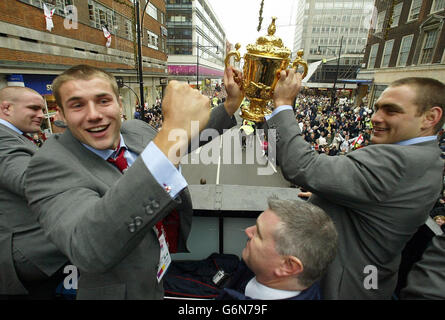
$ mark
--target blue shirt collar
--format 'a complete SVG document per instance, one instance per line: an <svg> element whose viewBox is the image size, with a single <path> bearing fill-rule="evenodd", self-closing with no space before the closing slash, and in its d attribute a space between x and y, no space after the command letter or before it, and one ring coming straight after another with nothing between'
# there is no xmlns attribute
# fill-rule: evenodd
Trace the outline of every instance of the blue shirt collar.
<svg viewBox="0 0 445 320"><path fill-rule="evenodd" d="M22 136L23 132L14 126L14 125L7 121L2 119L0 119L0 123L13 130Z"/></svg>
<svg viewBox="0 0 445 320"><path fill-rule="evenodd" d="M409 145L420 143L428 141L437 140L437 136L425 136L423 137L417 137L412 139L401 141L394 144L399 145L400 145L404 146Z"/></svg>
<svg viewBox="0 0 445 320"><path fill-rule="evenodd" d="M97 155L101 158L105 160L106 160L116 151L112 149L100 150L96 149L86 144L82 143L83 146ZM120 147L124 147L128 149L126 145L125 144L122 134L120 134Z"/></svg>

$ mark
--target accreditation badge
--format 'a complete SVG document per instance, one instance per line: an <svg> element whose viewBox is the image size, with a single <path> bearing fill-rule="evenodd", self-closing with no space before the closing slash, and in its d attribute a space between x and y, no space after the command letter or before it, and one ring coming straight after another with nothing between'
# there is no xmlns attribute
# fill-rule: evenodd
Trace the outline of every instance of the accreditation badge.
<svg viewBox="0 0 445 320"><path fill-rule="evenodd" d="M167 243L165 237L165 236L163 232L159 234L158 238L160 245L160 258L159 265L157 273L157 279L159 283L165 274L168 268L171 263L171 256L169 252Z"/></svg>

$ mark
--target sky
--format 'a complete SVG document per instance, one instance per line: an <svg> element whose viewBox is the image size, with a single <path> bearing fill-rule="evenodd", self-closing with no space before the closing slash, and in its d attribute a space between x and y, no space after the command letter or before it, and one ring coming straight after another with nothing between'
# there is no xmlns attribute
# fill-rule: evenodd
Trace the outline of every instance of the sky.
<svg viewBox="0 0 445 320"><path fill-rule="evenodd" d="M246 51L246 45L255 43L257 38L267 34L267 29L271 22L271 17L275 15L278 19L276 20L277 30L275 36L280 37L287 48L293 50L293 42L296 19L296 13L300 0L264 0L262 28L260 32L257 32L261 0L207 0L213 9L224 29L226 33L226 39L233 44L240 42L241 46L240 51L243 56Z"/></svg>

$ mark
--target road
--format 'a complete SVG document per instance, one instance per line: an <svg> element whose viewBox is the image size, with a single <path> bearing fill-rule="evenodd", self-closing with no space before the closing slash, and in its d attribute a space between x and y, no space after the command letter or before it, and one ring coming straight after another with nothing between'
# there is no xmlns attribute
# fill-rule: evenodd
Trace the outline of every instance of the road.
<svg viewBox="0 0 445 320"><path fill-rule="evenodd" d="M258 135L253 137L254 143L249 144L245 150L241 149L239 134L239 130L242 120L237 113L236 116L238 125L227 131L220 137L192 152L182 160L182 173L189 185L193 185L200 184L201 179L205 179L207 184L241 185L252 186L285 187L289 187L290 183L284 179L279 167L262 155L262 151Z"/></svg>

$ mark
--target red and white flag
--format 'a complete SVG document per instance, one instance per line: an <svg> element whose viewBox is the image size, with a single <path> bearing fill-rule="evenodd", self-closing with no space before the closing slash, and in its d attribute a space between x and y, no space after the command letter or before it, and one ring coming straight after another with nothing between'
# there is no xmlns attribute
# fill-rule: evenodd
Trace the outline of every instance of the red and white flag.
<svg viewBox="0 0 445 320"><path fill-rule="evenodd" d="M54 7L51 11L44 3L44 14L46 22L46 29L51 32L54 26L52 18L55 11L55 9Z"/></svg>
<svg viewBox="0 0 445 320"><path fill-rule="evenodd" d="M363 144L364 139L362 134L360 134L354 141L352 145L353 145L355 149L359 149L357 148L361 147L362 142Z"/></svg>
<svg viewBox="0 0 445 320"><path fill-rule="evenodd" d="M111 44L112 39L111 37L111 33L109 32L105 26L102 27L104 35L104 36L107 40L106 47L109 48Z"/></svg>

